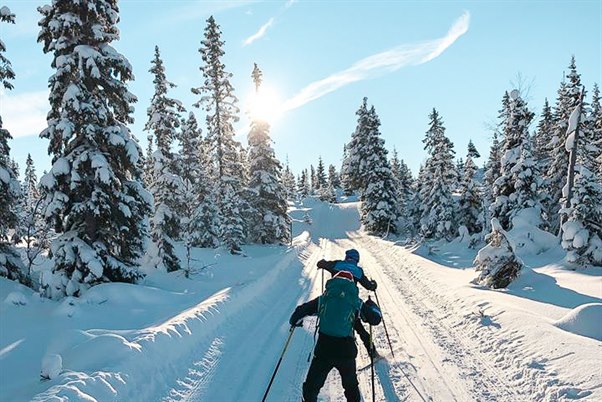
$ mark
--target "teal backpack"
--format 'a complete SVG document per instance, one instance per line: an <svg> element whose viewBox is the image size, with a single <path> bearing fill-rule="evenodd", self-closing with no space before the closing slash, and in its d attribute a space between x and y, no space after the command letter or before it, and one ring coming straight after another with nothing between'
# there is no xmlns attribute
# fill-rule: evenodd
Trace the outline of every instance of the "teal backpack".
<svg viewBox="0 0 602 402"><path fill-rule="evenodd" d="M362 304L359 298L359 292L357 287L353 281L347 279L335 277L327 281L323 295L319 299L318 313L320 333L336 337L348 337L353 335L353 328L357 313L360 309Z"/></svg>

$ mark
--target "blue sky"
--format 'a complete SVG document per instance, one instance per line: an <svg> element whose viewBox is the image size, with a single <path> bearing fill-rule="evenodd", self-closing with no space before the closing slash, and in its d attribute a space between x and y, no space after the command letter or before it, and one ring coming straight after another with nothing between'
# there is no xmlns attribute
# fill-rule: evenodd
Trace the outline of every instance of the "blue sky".
<svg viewBox="0 0 602 402"><path fill-rule="evenodd" d="M531 108L538 114L546 97L554 104L557 89L572 55L576 56L578 70L589 92L595 82L602 84L602 5L601 1L317 1L155 1L121 0L121 40L112 44L129 59L137 79L128 86L138 98L132 131L146 149L145 114L153 92L152 78L149 72L154 46L159 45L169 79L179 86L169 93L180 101L204 123L204 113L190 106L199 99L189 89L201 85L199 45L208 16L213 15L224 33L226 69L234 74L232 81L242 109L246 109L252 93L251 72L255 61L263 71L265 85L275 95L277 105L288 109L273 120L271 133L277 155L283 162L287 157L295 174L322 157L325 163L340 167L343 144L348 141L356 125L355 113L365 95L374 106L382 122L381 133L390 152L394 146L415 174L426 155L421 141L428 126L428 115L434 106L439 111L458 155L464 157L468 141L472 139L482 155L480 166L488 156L491 134L490 126L495 120L503 93L522 82ZM49 106L47 102L47 81L51 73L51 55L43 55L41 44L36 43L38 14L36 7L50 2L25 0L4 0L1 5L7 5L17 17L16 25L1 24L1 35L16 74L15 90L0 94L0 111L4 124L15 138L11 143L11 154L23 169L27 153L32 153L38 174L50 168L47 141L39 138ZM245 144L249 121L242 114L236 138Z"/></svg>

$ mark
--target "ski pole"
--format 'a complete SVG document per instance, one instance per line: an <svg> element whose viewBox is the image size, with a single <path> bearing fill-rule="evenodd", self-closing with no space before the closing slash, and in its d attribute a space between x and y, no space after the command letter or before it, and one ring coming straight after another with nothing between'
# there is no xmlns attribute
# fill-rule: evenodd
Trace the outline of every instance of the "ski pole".
<svg viewBox="0 0 602 402"><path fill-rule="evenodd" d="M370 335L369 337L372 350L369 354L370 354L371 368L371 376L372 396L372 402L376 401L375 400L375 389L374 368L374 355L373 357L375 347L373 343L372 330L372 325L369 326L370 331Z"/></svg>
<svg viewBox="0 0 602 402"><path fill-rule="evenodd" d="M316 320L316 322L313 337L313 345L312 349L309 353L308 355L307 362L309 362L311 358L312 353L315 347L316 341L316 337L318 329L319 323L319 316ZM322 281L322 294L324 291L324 269L322 269L321 277Z"/></svg>
<svg viewBox="0 0 602 402"><path fill-rule="evenodd" d="M394 353L390 339L387 329L386 324L384 318L384 314L382 319L383 325L388 343L391 351L392 356L394 359ZM375 289L374 292L376 299L377 304L381 310L382 311L381 305L379 301L377 293Z"/></svg>
<svg viewBox="0 0 602 402"><path fill-rule="evenodd" d="M273 382L283 358L284 355L287 349L293 334L296 327L295 326L291 326L289 335L286 342L282 352L273 373L267 388L265 392L263 397L262 402L265 402L266 399Z"/></svg>

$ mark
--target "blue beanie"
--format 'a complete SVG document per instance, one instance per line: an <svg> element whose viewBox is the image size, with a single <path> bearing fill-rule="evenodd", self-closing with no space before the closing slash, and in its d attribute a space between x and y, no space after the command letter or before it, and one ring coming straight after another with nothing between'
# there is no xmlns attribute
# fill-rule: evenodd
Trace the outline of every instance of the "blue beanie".
<svg viewBox="0 0 602 402"><path fill-rule="evenodd" d="M355 249L350 249L345 252L345 259L348 260L352 260L356 262L357 263L359 263L360 257L359 252Z"/></svg>

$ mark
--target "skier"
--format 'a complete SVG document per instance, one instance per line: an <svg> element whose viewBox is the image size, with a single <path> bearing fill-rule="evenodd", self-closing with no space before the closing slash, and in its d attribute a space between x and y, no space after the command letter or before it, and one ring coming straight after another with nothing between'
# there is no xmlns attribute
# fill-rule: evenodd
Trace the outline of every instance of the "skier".
<svg viewBox="0 0 602 402"><path fill-rule="evenodd" d="M355 249L350 249L345 252L345 260L340 260L328 261L323 259L317 262L317 267L320 269L325 269L333 275L342 270L347 271L352 273L354 282L357 284L358 282L366 289L370 291L375 291L377 287L376 281L372 280L365 276L362 268L358 266L360 257L359 252ZM379 356L373 343L371 343L370 336L358 318L353 327L360 337L367 351L371 357L376 358Z"/></svg>
<svg viewBox="0 0 602 402"><path fill-rule="evenodd" d="M336 368L340 374L345 396L348 402L359 402L361 398L356 373L356 363L357 349L353 334L354 325L359 316L366 317L373 313L367 309L364 311L357 286L353 282L353 275L346 271L338 271L326 284L326 288L323 295L297 307L291 316L289 322L291 326L302 326L302 319L306 316L318 314L319 318L319 335L314 351L314 355L305 381L303 385L303 402L316 402L318 394L332 368Z"/></svg>

